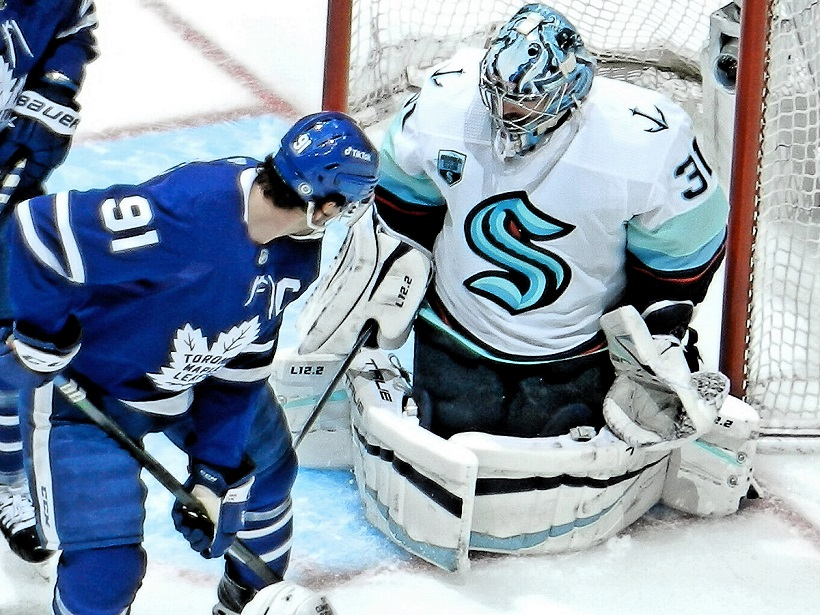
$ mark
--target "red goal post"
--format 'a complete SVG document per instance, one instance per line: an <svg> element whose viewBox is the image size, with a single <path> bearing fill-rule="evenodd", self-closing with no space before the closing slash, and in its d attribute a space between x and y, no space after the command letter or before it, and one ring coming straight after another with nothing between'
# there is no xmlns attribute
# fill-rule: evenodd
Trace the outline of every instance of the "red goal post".
<svg viewBox="0 0 820 615"><path fill-rule="evenodd" d="M820 0L550 0L546 2L566 15L580 30L588 47L599 59L599 72L665 92L692 114L702 143L730 196L731 214L724 289L720 368L731 378L735 395L744 398L761 412L765 434L820 435L820 311L812 316L812 299L820 302L820 179L819 126ZM481 45L495 28L526 2L522 0L475 0L450 3L439 0L329 0L324 108L346 110L366 126L390 116L419 75L463 45ZM710 52L739 39L739 67L736 88L716 83Z"/></svg>

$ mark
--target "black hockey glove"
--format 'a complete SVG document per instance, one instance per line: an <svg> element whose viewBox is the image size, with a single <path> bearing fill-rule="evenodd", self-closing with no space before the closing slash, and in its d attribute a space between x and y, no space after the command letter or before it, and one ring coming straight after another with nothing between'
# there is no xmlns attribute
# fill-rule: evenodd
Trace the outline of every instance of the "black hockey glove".
<svg viewBox="0 0 820 615"><path fill-rule="evenodd" d="M184 487L201 503L208 514L206 518L177 501L173 506L172 515L175 527L188 541L193 549L206 558L220 557L225 553L233 542L237 532L242 528L245 509L251 487L254 481L253 470L249 463L236 470L217 469L204 463L192 462L189 477Z"/></svg>
<svg viewBox="0 0 820 615"><path fill-rule="evenodd" d="M74 100L74 91L70 86L47 82L40 82L20 94L13 110L11 123L0 135L0 176L5 176L20 159L26 159L27 163L14 194L14 201L20 201L44 193L44 183L52 171L65 160L74 133L79 122L79 107Z"/></svg>

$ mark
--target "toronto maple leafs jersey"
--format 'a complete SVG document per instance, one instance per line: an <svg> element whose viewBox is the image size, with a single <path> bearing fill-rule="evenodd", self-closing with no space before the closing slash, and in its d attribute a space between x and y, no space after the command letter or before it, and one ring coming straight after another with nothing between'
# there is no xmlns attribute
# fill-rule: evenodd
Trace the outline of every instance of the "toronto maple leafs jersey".
<svg viewBox="0 0 820 615"><path fill-rule="evenodd" d="M412 209L418 220L420 210L447 208L433 247L436 274L433 291L449 322L435 322L478 352L499 360L538 361L570 356L595 346L600 335L599 316L622 300L626 285L626 259L632 259L662 277L696 271L713 261L724 244L728 205L695 141L689 116L678 106L657 93L619 81L598 77L579 111L553 133L546 144L521 157L503 160L493 150L490 115L480 99L477 73L483 50L466 50L437 68L399 113L383 141L381 192L390 207ZM436 315L425 309L421 316L436 321Z"/></svg>
<svg viewBox="0 0 820 615"><path fill-rule="evenodd" d="M7 0L0 3L0 129L4 128L10 119L10 111L30 76L38 78L52 71L59 73L76 85L82 82L85 66L97 53L94 39L91 31L97 24L95 7L91 0L38 0L34 2L22 0Z"/></svg>
<svg viewBox="0 0 820 615"><path fill-rule="evenodd" d="M284 308L305 291L318 274L321 241L283 237L261 246L251 240L247 226L248 200L259 162L245 157L182 165L140 185L116 185L102 190L74 191L34 198L17 205L6 233L10 246L10 298L18 327L37 332L39 339L55 342L71 321L79 322L82 333L81 344L66 373L106 395L123 400L130 408L155 415L175 417L192 408L204 423L246 420L250 411L252 389L260 390L269 376ZM196 397L197 385L208 382L209 395ZM247 422L235 425L240 439Z"/></svg>

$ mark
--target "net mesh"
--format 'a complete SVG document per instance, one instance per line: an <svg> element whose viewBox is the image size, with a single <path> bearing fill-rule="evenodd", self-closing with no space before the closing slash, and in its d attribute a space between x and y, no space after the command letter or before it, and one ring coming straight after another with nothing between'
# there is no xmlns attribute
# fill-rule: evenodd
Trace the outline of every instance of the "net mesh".
<svg viewBox="0 0 820 615"><path fill-rule="evenodd" d="M348 110L367 126L392 114L410 87L418 83L425 70L451 56L462 46L483 46L496 29L527 2L520 0L474 0L467 2L442 2L438 0L354 0L351 45ZM663 91L697 114L700 101L698 57L708 35L710 14L727 0L660 0L639 2L635 0L555 0L549 4L565 15L580 31L586 45L599 59L599 72Z"/></svg>
<svg viewBox="0 0 820 615"><path fill-rule="evenodd" d="M766 431L782 433L807 433L808 429L820 433L820 311L813 310L816 301L820 301L820 158L818 127L820 123L820 83L817 76L820 63L820 6L816 0L779 0L774 3L768 47L763 133L760 153L759 179L746 371L748 400L761 412Z"/></svg>

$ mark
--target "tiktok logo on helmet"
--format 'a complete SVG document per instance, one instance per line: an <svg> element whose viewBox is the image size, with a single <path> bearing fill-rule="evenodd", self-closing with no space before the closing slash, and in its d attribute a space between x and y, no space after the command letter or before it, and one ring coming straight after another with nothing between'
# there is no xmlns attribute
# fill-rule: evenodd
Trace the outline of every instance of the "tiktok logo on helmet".
<svg viewBox="0 0 820 615"><path fill-rule="evenodd" d="M479 203L468 215L465 222L465 234L469 245L474 252L501 269L479 273L465 280L464 285L472 292L488 299L514 315L552 304L564 293L571 279L571 270L568 264L554 253L534 244L534 241L554 240L565 236L574 230L574 226L560 221L536 209L525 192L517 191L493 196Z"/></svg>

